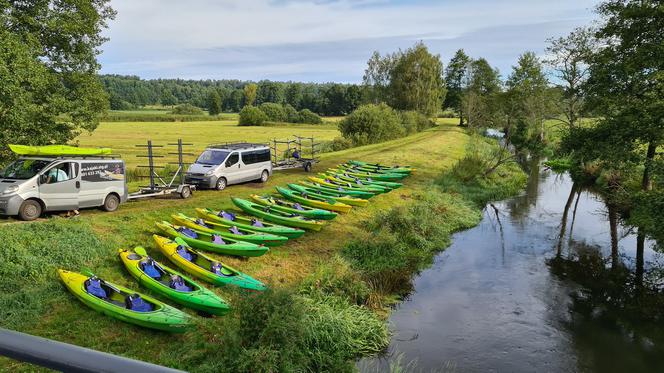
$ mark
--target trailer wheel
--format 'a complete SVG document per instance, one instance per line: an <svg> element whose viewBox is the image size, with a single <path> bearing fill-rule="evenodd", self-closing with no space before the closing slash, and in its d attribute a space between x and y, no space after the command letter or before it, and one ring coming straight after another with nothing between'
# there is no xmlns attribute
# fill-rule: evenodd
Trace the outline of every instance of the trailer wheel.
<svg viewBox="0 0 664 373"><path fill-rule="evenodd" d="M180 198L185 199L189 198L191 195L192 194L191 189L189 186L184 186L186 187L183 187L180 193Z"/></svg>
<svg viewBox="0 0 664 373"><path fill-rule="evenodd" d="M312 167L312 163L310 162L305 162L304 165L304 171L307 172L311 172Z"/></svg>
<svg viewBox="0 0 664 373"><path fill-rule="evenodd" d="M117 210L120 203L120 201L117 195L113 194L109 194L106 198L102 207L104 211L108 212L112 212Z"/></svg>
<svg viewBox="0 0 664 373"><path fill-rule="evenodd" d="M27 221L31 221L36 219L40 216L42 212L42 208L41 204L37 201L33 200L25 200L21 205L19 209L19 216L21 220Z"/></svg>

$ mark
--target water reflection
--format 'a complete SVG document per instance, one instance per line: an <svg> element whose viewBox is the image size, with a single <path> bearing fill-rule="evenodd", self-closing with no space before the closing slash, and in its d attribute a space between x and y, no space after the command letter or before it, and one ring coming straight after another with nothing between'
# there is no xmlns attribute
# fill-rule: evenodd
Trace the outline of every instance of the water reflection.
<svg viewBox="0 0 664 373"><path fill-rule="evenodd" d="M540 170L537 163L529 164L530 179L525 195L487 206L480 226L455 235L452 246L438 256L433 266L414 279L415 292L389 318L395 333L388 353L381 358L361 361L358 365L362 371L381 371L387 368L390 357L400 356L403 363L417 361L417 370L430 371L453 365L457 371L664 371L664 320L659 316L664 304L661 292L663 274L661 257L643 235L622 226L617 209L592 192L574 184L567 175L556 175Z"/></svg>

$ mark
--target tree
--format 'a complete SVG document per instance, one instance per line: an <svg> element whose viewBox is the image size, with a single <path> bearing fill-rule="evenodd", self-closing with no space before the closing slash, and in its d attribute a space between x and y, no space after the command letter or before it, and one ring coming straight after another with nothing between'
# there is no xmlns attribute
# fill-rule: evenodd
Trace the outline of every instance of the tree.
<svg viewBox="0 0 664 373"><path fill-rule="evenodd" d="M239 112L239 126L259 126L263 124L268 119L265 113L257 107L247 105Z"/></svg>
<svg viewBox="0 0 664 373"><path fill-rule="evenodd" d="M245 95L244 90L240 89L234 89L230 94L227 100L224 104L225 110L232 112L239 112L244 105Z"/></svg>
<svg viewBox="0 0 664 373"><path fill-rule="evenodd" d="M258 83L257 89L256 104L260 104L268 102L282 104L284 101L285 96L284 91L284 87L282 83L275 82L264 80Z"/></svg>
<svg viewBox="0 0 664 373"><path fill-rule="evenodd" d="M244 86L244 106L253 106L256 100L257 94L257 85L253 83L251 83Z"/></svg>
<svg viewBox="0 0 664 373"><path fill-rule="evenodd" d="M563 105L562 111L565 117L563 122L573 129L576 125L582 109L583 101L583 93L581 88L585 82L589 74L588 61L596 48L594 35L592 30L588 28L577 28L573 32L566 36L548 40L549 45L546 50L549 56L546 62L553 70L554 74L558 79L563 92L561 102Z"/></svg>
<svg viewBox="0 0 664 373"><path fill-rule="evenodd" d="M519 57L517 64L508 78L506 83L507 87L507 97L511 111L508 114L508 123L515 119L522 124L526 124L529 143L538 149L544 143L545 137L545 131L544 122L546 118L552 111L552 104L550 100L550 92L548 85L548 81L544 74L541 61L536 56L533 52L526 52Z"/></svg>
<svg viewBox="0 0 664 373"><path fill-rule="evenodd" d="M445 80L447 91L444 104L445 107L454 109L458 113L460 118L459 125L464 126L464 115L462 102L468 83L468 71L470 66L471 60L465 53L463 49L458 49L445 70Z"/></svg>
<svg viewBox="0 0 664 373"><path fill-rule="evenodd" d="M378 105L370 104L361 106L356 110L339 122L339 130L344 137L350 140L356 145L362 145L384 141L400 137L405 134L405 130L398 112L382 102Z"/></svg>
<svg viewBox="0 0 664 373"><path fill-rule="evenodd" d="M220 96L216 89L212 89L214 90L211 90L208 96L207 108L210 115L217 115L221 113L222 109L222 101Z"/></svg>
<svg viewBox="0 0 664 373"><path fill-rule="evenodd" d="M99 67L96 57L99 53L99 47L107 40L100 34L106 23L116 15L106 0L86 1L45 1L0 2L0 145L1 153L9 142L32 145L68 142L83 130L92 131L98 124L100 114L108 108L108 97L103 90L97 75ZM0 153L0 158L7 155Z"/></svg>
<svg viewBox="0 0 664 373"><path fill-rule="evenodd" d="M598 13L604 18L595 35L603 46L590 57L588 81L585 86L589 106L602 118L594 128L574 130L568 137L573 147L587 158L597 158L613 163L639 164L643 166L641 185L642 191L649 192L652 188L653 167L658 148L664 141L664 46L664 9L659 1L638 1L612 0L602 3L598 8Z"/></svg>
<svg viewBox="0 0 664 373"><path fill-rule="evenodd" d="M390 102L391 100L389 88L391 77L391 73L399 58L400 58L401 52L385 55L383 58L378 51L374 51L370 59L368 60L367 65L363 78L363 84L365 87L369 97L370 102L377 104L383 102Z"/></svg>
<svg viewBox="0 0 664 373"><path fill-rule="evenodd" d="M439 55L432 55L421 41L403 53L391 71L389 88L393 107L400 110L415 110L430 117L436 115L440 109L446 93L443 76L443 66Z"/></svg>
<svg viewBox="0 0 664 373"><path fill-rule="evenodd" d="M494 125L498 117L498 108L497 101L501 88L500 76L498 70L491 67L487 60L483 58L471 61L468 67L467 78L465 93L462 97L461 107L463 112L467 115L468 121L468 125L475 128L485 128Z"/></svg>
<svg viewBox="0 0 664 373"><path fill-rule="evenodd" d="M362 104L363 100L363 93L362 88L357 85L353 84L348 86L346 90L345 99L345 106L343 112L346 113L350 113Z"/></svg>
<svg viewBox="0 0 664 373"><path fill-rule="evenodd" d="M339 84L332 84L325 90L324 97L323 114L330 116L337 116L346 114L345 109L347 106L345 101L346 95L346 86Z"/></svg>
<svg viewBox="0 0 664 373"><path fill-rule="evenodd" d="M299 109L301 108L301 104L303 97L303 92L302 83L294 83L296 82L288 84L286 88L285 93L285 102L290 105L294 108Z"/></svg>

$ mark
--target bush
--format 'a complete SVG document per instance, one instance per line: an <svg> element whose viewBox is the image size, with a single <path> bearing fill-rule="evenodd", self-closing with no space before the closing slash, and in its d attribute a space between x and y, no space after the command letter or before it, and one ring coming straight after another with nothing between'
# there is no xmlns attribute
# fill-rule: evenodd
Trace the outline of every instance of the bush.
<svg viewBox="0 0 664 373"><path fill-rule="evenodd" d="M268 119L266 115L263 111L256 107L252 106L246 106L239 112L239 126L259 126L263 124Z"/></svg>
<svg viewBox="0 0 664 373"><path fill-rule="evenodd" d="M294 107L289 104L286 104L282 106L286 115L286 119L285 121L289 123L298 123L300 117L298 112Z"/></svg>
<svg viewBox="0 0 664 373"><path fill-rule="evenodd" d="M298 123L315 124L321 124L322 122L322 118L317 114L308 109L304 109L298 112Z"/></svg>
<svg viewBox="0 0 664 373"><path fill-rule="evenodd" d="M332 140L321 143L319 150L322 153L337 151L348 149L353 147L353 142L348 139L341 137L337 137Z"/></svg>
<svg viewBox="0 0 664 373"><path fill-rule="evenodd" d="M422 131L433 126L435 124L428 117L416 111L405 111L400 113L401 117L402 124L407 134L409 134Z"/></svg>
<svg viewBox="0 0 664 373"><path fill-rule="evenodd" d="M182 104L175 106L171 112L171 114L182 115L203 115L204 113L205 112L201 109L197 107L187 103L183 104Z"/></svg>
<svg viewBox="0 0 664 373"><path fill-rule="evenodd" d="M302 282L300 289L300 294L306 295L313 297L324 295L334 295L346 299L354 304L361 305L366 304L370 291L366 284L361 278L356 271L352 269L349 263L341 257L335 256L330 262L322 265Z"/></svg>
<svg viewBox="0 0 664 373"><path fill-rule="evenodd" d="M283 106L277 103L265 102L260 105L259 108L266 116L268 121L277 122L286 122L288 118L285 110Z"/></svg>
<svg viewBox="0 0 664 373"><path fill-rule="evenodd" d="M343 136L351 141L356 145L362 145L384 141L404 136L406 132L401 122L401 118L397 112L386 104L382 103L378 105L370 104L361 106L339 122L339 129Z"/></svg>

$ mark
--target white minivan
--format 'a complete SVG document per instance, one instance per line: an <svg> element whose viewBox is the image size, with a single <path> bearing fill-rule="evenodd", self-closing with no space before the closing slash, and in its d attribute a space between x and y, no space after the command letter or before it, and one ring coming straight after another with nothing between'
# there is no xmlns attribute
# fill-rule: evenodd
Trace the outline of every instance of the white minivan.
<svg viewBox="0 0 664 373"><path fill-rule="evenodd" d="M119 205L128 199L128 191L125 176L125 164L123 160L92 157L21 157L0 171L0 215L17 215L24 220L35 220L45 211L64 211L92 207L101 207L107 211L115 211Z"/></svg>
<svg viewBox="0 0 664 373"><path fill-rule="evenodd" d="M186 183L195 185L199 188L210 188L222 190L228 185L257 180L265 183L272 174L271 152L267 144L241 143L232 143L208 146L200 155L194 163L190 165L185 175Z"/></svg>

